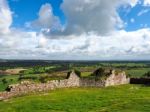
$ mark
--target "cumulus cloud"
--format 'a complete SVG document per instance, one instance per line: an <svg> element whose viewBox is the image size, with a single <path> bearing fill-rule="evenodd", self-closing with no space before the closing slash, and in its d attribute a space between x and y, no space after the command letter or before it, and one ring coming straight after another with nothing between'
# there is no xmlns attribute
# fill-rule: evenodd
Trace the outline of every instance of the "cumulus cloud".
<svg viewBox="0 0 150 112"><path fill-rule="evenodd" d="M146 6L150 6L150 0L144 0L144 5Z"/></svg>
<svg viewBox="0 0 150 112"><path fill-rule="evenodd" d="M11 57L12 55L16 54L16 53L18 50L23 51L26 49L30 49L34 47L36 43L37 43L35 38L36 36L36 32L30 32L22 31L18 29L12 28L10 28L12 23L12 13L8 5L6 0L1 0L0 3L0 57L6 57L7 55Z"/></svg>
<svg viewBox="0 0 150 112"><path fill-rule="evenodd" d="M63 10L65 14L67 19L67 23L65 31L63 33L68 35L71 34L79 34L91 32L95 32L95 33L103 35L108 33L114 30L116 28L114 27L119 27L123 24L116 10L117 7L120 2L118 1L120 0L92 0L94 1L86 0L64 0L63 4L62 5L62 10Z"/></svg>
<svg viewBox="0 0 150 112"><path fill-rule="evenodd" d="M117 9L122 5L129 5L132 7L134 7L138 2L138 0L97 0L89 1L91 0L64 0L64 1L61 6L62 9L67 19L67 23L65 28L59 32L50 32L44 33L48 35L54 34L59 35L70 35L74 34L76 35L80 35L83 33L88 33L93 32L100 35L107 35L117 29L121 29L124 27L124 23L123 22L118 14Z"/></svg>
<svg viewBox="0 0 150 112"><path fill-rule="evenodd" d="M140 1L138 0L130 0L129 2L132 7L136 6Z"/></svg>
<svg viewBox="0 0 150 112"><path fill-rule="evenodd" d="M70 36L66 38L54 39L46 39L46 41L44 36L37 37L41 39L37 42L43 47L39 47L33 48L35 47L29 47L33 49L26 49L27 52L22 53L22 54L26 53L26 55L32 54L37 55L40 57L43 56L47 59L53 59L55 56L55 59L109 59L115 59L116 55L118 60L118 58L127 58L125 59L132 58L137 59L145 56L150 54L150 29L142 29L140 30L131 32L127 32L123 30L114 32L113 31L112 35L106 36L100 36L96 34L83 34L76 38L76 35L70 35ZM17 51L20 52L20 51L21 50Z"/></svg>
<svg viewBox="0 0 150 112"><path fill-rule="evenodd" d="M37 20L36 20L31 23L34 28L47 29L51 30L59 26L60 24L59 18L55 16L54 16L52 8L50 4L46 3L47 4L42 5L39 12L38 16L39 16Z"/></svg>
<svg viewBox="0 0 150 112"><path fill-rule="evenodd" d="M45 30L44 33L46 36L53 35L52 37L55 35L70 35L74 34L76 35L80 35L83 33L88 33L92 32L96 33L100 35L107 35L117 29L122 29L124 26L124 22L123 22L118 14L117 10L120 6L125 5L129 5L132 7L133 7L137 4L138 0L96 0L91 1L89 0L64 0L61 6L61 8L65 15L67 19L67 23L66 23L65 27L57 29L57 31ZM47 19L44 21L48 21L48 23L51 23L51 19ZM54 20L53 23L55 23Z"/></svg>
<svg viewBox="0 0 150 112"><path fill-rule="evenodd" d="M150 29L146 28L142 29L136 31L128 32L122 29L124 23L119 16L117 10L120 6L125 5L129 5L133 7L137 4L138 0L64 0L64 1L61 7L67 19L67 23L63 29L64 30L60 30L58 26L60 25L58 17L54 16L53 13L52 8L50 4L46 4L42 5L39 12L39 16L35 21L31 22L32 27L35 27L41 29L40 32L36 32L22 31L18 29L14 29L10 28L12 21L12 17L11 12L6 2L2 0L3 2L0 1L0 17L0 22L3 23L3 26L0 25L0 57L10 58L43 59L117 59L128 59L132 58L136 59L143 58L146 56L150 55ZM56 32L52 32L56 27ZM54 39L54 36L59 37Z"/></svg>
<svg viewBox="0 0 150 112"><path fill-rule="evenodd" d="M6 0L1 0L0 3L0 34L3 33L8 33L9 32L9 28L12 22L12 14L10 10L8 5L7 4Z"/></svg>

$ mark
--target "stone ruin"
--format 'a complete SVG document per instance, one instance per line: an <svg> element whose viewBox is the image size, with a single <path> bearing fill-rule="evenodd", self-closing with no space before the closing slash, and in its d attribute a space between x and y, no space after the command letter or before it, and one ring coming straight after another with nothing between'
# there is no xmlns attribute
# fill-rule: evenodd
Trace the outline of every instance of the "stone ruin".
<svg viewBox="0 0 150 112"><path fill-rule="evenodd" d="M82 78L77 75L74 71L72 71L67 79L61 80L55 80L49 81L46 83L36 83L28 81L24 81L19 84L9 85L9 86L5 92L0 92L0 100L2 100L17 96L23 95L28 93L39 92L48 91L53 90L59 88L79 87L104 87L116 85L127 84L131 81L130 80L126 75L125 72L122 72L116 73L116 71L114 70L110 72L108 76L103 79L97 80L93 78Z"/></svg>

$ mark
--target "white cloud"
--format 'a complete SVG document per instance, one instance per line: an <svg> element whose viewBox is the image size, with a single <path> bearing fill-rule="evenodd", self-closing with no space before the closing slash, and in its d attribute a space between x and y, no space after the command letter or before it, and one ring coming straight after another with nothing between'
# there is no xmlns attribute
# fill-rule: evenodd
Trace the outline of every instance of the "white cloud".
<svg viewBox="0 0 150 112"><path fill-rule="evenodd" d="M42 48L41 52L44 52L44 54L50 57L54 54L56 55L56 58L65 59L69 58L70 59L106 59L110 58L113 59L126 58L132 58L136 59L144 57L145 55L149 55L150 53L150 29L142 29L140 30L131 32L127 32L123 30L114 32L111 35L107 36L101 36L94 34L83 34L77 37L74 35L67 36L66 38L55 39L48 39L46 43L48 43ZM58 56L61 54L62 58Z"/></svg>
<svg viewBox="0 0 150 112"><path fill-rule="evenodd" d="M67 19L67 23L65 29L60 31L62 32L57 32L56 35L70 35L74 34L79 35L83 33L95 32L96 33L100 35L107 35L113 31L115 31L117 27L117 29L121 29L124 27L124 23L123 22L118 14L117 9L118 8L122 5L129 5L132 7L133 7L137 4L138 0L97 0L90 1L88 0L64 0L61 6L62 9ZM51 33L49 34L54 34L56 33ZM50 35L48 34L50 33L46 33L46 34Z"/></svg>
<svg viewBox="0 0 150 112"><path fill-rule="evenodd" d="M138 14L138 16L140 16L144 14L149 12L150 10L148 9L144 9L146 10L141 10Z"/></svg>
<svg viewBox="0 0 150 112"><path fill-rule="evenodd" d="M118 14L116 10L120 5L129 5L132 7L136 6L137 1L125 0L92 0L94 1L88 0L64 0L62 8L68 20L66 27L67 28L56 36L55 34L56 38L53 38L54 35L50 35L49 33L54 26L59 20L53 15L51 6L48 3L42 6L39 12L39 17L32 23L41 29L41 32L34 32L22 31L18 29L9 29L12 22L11 12L7 4L4 5L4 0L0 3L3 4L0 9L7 9L8 14L8 19L9 18L7 22L3 21L6 19L0 19L5 26L1 27L0 46L0 58L13 58L20 59L18 58L34 59L32 58L41 59L132 59L137 59L141 58L145 59L145 57L150 55L150 29L146 28L141 29L136 31L128 32L121 30L117 30L115 26L120 27L123 23ZM7 17L4 13L0 10L1 17ZM29 27L31 25L25 24ZM49 35L43 35L47 33ZM132 22L135 20L131 20Z"/></svg>
<svg viewBox="0 0 150 112"><path fill-rule="evenodd" d="M42 29L45 28L50 29L50 30L54 28L55 26L59 26L60 25L59 20L59 18L53 15L53 11L51 5L47 3L43 5L42 5L39 12L38 16L39 16L37 20L36 20L31 23L33 27Z"/></svg>
<svg viewBox="0 0 150 112"><path fill-rule="evenodd" d="M12 14L7 4L6 0L0 0L0 34L3 33L8 33L9 32L9 28L12 22L12 15L11 17Z"/></svg>
<svg viewBox="0 0 150 112"><path fill-rule="evenodd" d="M136 6L138 4L139 0L130 0L130 3L132 7Z"/></svg>
<svg viewBox="0 0 150 112"><path fill-rule="evenodd" d="M150 0L144 0L144 5L146 6L150 6Z"/></svg>
<svg viewBox="0 0 150 112"><path fill-rule="evenodd" d="M67 25L65 30L63 33L67 35L74 34L79 34L91 32L94 32L102 35L107 34L114 30L116 26L122 26L123 23L118 14L116 11L117 6L121 3L120 2L119 0L96 0L92 1L82 0L64 0L63 5L62 3L62 8L66 16L67 20Z"/></svg>
<svg viewBox="0 0 150 112"><path fill-rule="evenodd" d="M46 46L47 46L47 41L48 41L46 37L43 36L43 34L39 34L38 39L39 37L39 43L38 47L40 48L41 47L42 48Z"/></svg>

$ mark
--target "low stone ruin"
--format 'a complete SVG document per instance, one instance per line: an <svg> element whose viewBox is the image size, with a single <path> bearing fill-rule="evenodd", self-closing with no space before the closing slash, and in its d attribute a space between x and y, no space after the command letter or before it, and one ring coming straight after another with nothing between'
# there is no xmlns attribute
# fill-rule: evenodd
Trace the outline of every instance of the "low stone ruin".
<svg viewBox="0 0 150 112"><path fill-rule="evenodd" d="M16 96L18 96L33 92L39 92L53 90L59 88L79 87L103 87L117 85L123 84L127 84L131 81L130 80L126 75L125 72L121 72L116 74L116 73L114 70L109 73L106 78L100 80L96 80L92 78L91 79L87 78L81 78L73 71L72 71L67 79L61 80L55 80L49 81L46 83L36 83L28 81L20 82L22 83L18 84L10 85L7 89L7 91L3 92L0 93L0 100L2 100L10 98Z"/></svg>

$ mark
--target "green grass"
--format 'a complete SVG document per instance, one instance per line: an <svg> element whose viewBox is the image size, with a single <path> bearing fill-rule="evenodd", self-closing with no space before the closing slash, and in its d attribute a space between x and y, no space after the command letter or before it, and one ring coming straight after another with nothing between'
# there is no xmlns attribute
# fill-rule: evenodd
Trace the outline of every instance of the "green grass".
<svg viewBox="0 0 150 112"><path fill-rule="evenodd" d="M135 85L125 85L121 86L103 88L76 88L62 89L58 89L54 91L50 91L49 93L45 93L33 94L28 96L24 96L0 102L0 112L149 112L150 110L150 87L139 86Z"/></svg>
<svg viewBox="0 0 150 112"><path fill-rule="evenodd" d="M92 72L81 72L81 76L83 77L87 77L91 75Z"/></svg>
<svg viewBox="0 0 150 112"><path fill-rule="evenodd" d="M131 77L141 77L142 76L149 71L150 71L150 68L138 68L134 69L135 68L128 70L126 70L126 73L131 75Z"/></svg>
<svg viewBox="0 0 150 112"><path fill-rule="evenodd" d="M4 76L1 76L0 79L0 91L4 91L8 85L17 83L18 81L18 79L19 75L8 75ZM128 75L129 73L131 77L139 77L143 76L146 72L150 71L150 68L132 68L130 69L125 69L125 70ZM44 73L41 73L37 74L23 74L23 77L34 77L38 79L34 80L35 82L39 82L39 77L47 75L50 75L45 73ZM81 71L81 76L83 77L87 77L91 75L92 71L90 72L83 71L82 73ZM52 76L51 78L50 76L48 80L52 80L63 79L61 78ZM7 84L3 84L1 80L3 79L4 77L8 82ZM93 67L92 65L90 69L90 65L89 67L85 67L84 69L92 70L93 68ZM49 69L54 67L48 67L45 69ZM131 66L135 65L133 63L133 65L127 64ZM10 79L13 79L13 81L10 81ZM79 69L83 69L82 67ZM141 65L140 65L138 66L143 66ZM119 67L119 64L118 65Z"/></svg>
<svg viewBox="0 0 150 112"><path fill-rule="evenodd" d="M8 86L8 85L18 83L18 77L20 76L16 75L4 75L6 76L1 76L0 79L0 91L4 91ZM2 83L2 79L6 78L4 79L6 79L7 83L5 84Z"/></svg>
<svg viewBox="0 0 150 112"><path fill-rule="evenodd" d="M150 71L150 68L135 68L137 69L133 68L131 69L129 69L125 70L126 73L131 75L131 77L141 77L142 76L149 71ZM92 72L81 72L81 76L83 77L87 77L91 75Z"/></svg>

